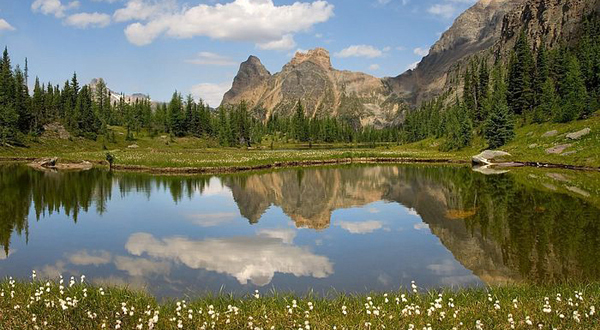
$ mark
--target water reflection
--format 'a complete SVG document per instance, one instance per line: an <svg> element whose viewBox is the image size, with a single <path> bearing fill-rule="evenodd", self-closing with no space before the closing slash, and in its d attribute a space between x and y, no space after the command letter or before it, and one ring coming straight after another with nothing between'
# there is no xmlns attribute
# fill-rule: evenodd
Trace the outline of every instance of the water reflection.
<svg viewBox="0 0 600 330"><path fill-rule="evenodd" d="M1 275L25 275L34 267L43 275L55 277L60 273L76 274L83 273L104 283L121 283L148 288L156 294L173 295L200 290L215 290L224 285L237 293L268 285L299 291L334 288L351 291L395 288L416 278L425 286L495 284L526 281L599 280L600 237L599 178L595 174L542 172L529 169L489 177L460 167L426 166L365 166L295 170L225 176L219 178L203 177L152 176L132 173L114 174L98 170L69 173L43 173L18 165L0 166L0 243L3 247Z"/></svg>

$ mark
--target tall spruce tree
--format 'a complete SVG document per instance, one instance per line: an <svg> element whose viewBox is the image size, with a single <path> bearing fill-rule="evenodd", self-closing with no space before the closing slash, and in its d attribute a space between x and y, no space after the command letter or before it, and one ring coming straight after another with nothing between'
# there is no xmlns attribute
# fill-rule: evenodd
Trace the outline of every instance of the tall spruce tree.
<svg viewBox="0 0 600 330"><path fill-rule="evenodd" d="M507 103L507 89L501 65L499 63L495 68L493 74L493 92L490 112L484 126L484 135L490 148L495 149L504 145L514 137L514 126L512 116Z"/></svg>
<svg viewBox="0 0 600 330"><path fill-rule="evenodd" d="M513 113L517 115L528 114L533 109L534 101L534 95L532 83L532 79L534 72L534 61L529 41L523 29L517 40L509 62L508 89L508 104Z"/></svg>

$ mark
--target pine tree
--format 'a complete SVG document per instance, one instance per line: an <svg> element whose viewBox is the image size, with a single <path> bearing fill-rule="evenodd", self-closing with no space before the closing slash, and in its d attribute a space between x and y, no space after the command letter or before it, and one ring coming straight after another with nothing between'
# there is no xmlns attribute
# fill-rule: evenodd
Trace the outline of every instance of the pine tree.
<svg viewBox="0 0 600 330"><path fill-rule="evenodd" d="M30 99L28 90L23 72L17 67L15 74L15 93L14 106L18 117L17 128L20 132L24 133L28 133L30 129L31 120L30 109Z"/></svg>
<svg viewBox="0 0 600 330"><path fill-rule="evenodd" d="M560 102L553 79L551 77L547 77L546 81L542 84L541 93L539 96L539 104L536 108L534 118L534 122L539 123L545 122L551 118L555 118L560 115L561 110L560 106Z"/></svg>
<svg viewBox="0 0 600 330"><path fill-rule="evenodd" d="M518 115L527 114L532 110L534 103L534 95L532 85L532 80L534 65L532 51L524 30L522 31L517 41L509 62L508 91L508 104L513 113Z"/></svg>
<svg viewBox="0 0 600 330"><path fill-rule="evenodd" d="M586 88L585 87L585 82L582 76L579 63L577 59L574 55L568 55L567 64L562 84L561 96L562 102L560 114L554 119L558 122L566 122L580 118L584 118L588 116L590 112L587 102L588 101Z"/></svg>
<svg viewBox="0 0 600 330"><path fill-rule="evenodd" d="M543 41L540 47L537 52L536 67L534 83L535 99L535 105L538 106L541 104L541 98L544 93L543 89L548 80L550 76L550 71L549 54L544 42Z"/></svg>
<svg viewBox="0 0 600 330"><path fill-rule="evenodd" d="M34 135L41 133L44 120L44 93L43 89L40 85L39 79L40 78L36 77L33 93L31 108L32 118L31 128L30 130Z"/></svg>
<svg viewBox="0 0 600 330"><path fill-rule="evenodd" d="M500 65L497 65L493 74L493 85L492 106L484 127L484 135L491 149L495 149L504 145L509 141L514 138L514 126L509 108L507 104L507 90Z"/></svg>
<svg viewBox="0 0 600 330"><path fill-rule="evenodd" d="M176 91L173 95L168 107L169 132L176 136L180 137L185 135L186 131L185 119L185 115L183 109L183 103L181 94Z"/></svg>

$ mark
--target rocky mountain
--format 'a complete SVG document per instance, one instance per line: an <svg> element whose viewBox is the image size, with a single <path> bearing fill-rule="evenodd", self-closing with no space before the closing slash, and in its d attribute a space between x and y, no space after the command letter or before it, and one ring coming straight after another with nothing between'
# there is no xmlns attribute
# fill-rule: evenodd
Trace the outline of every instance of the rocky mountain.
<svg viewBox="0 0 600 330"><path fill-rule="evenodd" d="M429 53L415 68L387 81L393 91L413 106L451 89L460 92L462 83L460 78L467 63L475 57L484 58L491 63L499 56L505 59L513 47L519 32L524 30L535 47L544 42L551 48L563 42L568 43L577 37L580 27L586 16L600 10L600 1L596 0L480 0L456 19L454 23L431 48Z"/></svg>
<svg viewBox="0 0 600 330"><path fill-rule="evenodd" d="M332 67L329 52L322 48L316 48L305 53L297 52L292 60L284 66L280 72L273 74L269 73L257 57L252 56L242 63L231 88L224 96L222 105L231 105L245 101L259 118L265 119L274 113L284 116L292 115L299 99L300 99L307 115L313 117L335 116L353 120L358 125L384 126L398 120L401 102L397 100L384 80L362 73L336 70Z"/></svg>
<svg viewBox="0 0 600 330"><path fill-rule="evenodd" d="M140 93L135 93L130 95L126 95L121 93L117 93L110 89L111 88L106 87L110 95L111 102L112 104L117 103L123 98L125 102L130 104L135 102L137 100L150 100L150 96ZM102 82L106 85L103 78L94 78L88 85L95 96L95 94L99 84Z"/></svg>

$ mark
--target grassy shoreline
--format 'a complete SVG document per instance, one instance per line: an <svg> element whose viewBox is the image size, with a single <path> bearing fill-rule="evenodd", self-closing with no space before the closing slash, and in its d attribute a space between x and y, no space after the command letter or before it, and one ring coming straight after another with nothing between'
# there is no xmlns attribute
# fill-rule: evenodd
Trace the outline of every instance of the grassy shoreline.
<svg viewBox="0 0 600 330"><path fill-rule="evenodd" d="M17 282L11 279L0 282L0 328L7 329L214 329L427 329L557 329L600 329L600 318L595 310L600 303L600 284L541 286L520 285L503 287L432 291L424 292L419 289L367 295L334 294L328 297L291 295L272 292L260 292L242 297L227 295L206 296L189 300L171 300L161 303L148 294L123 288L103 288L71 278L63 282L39 281Z"/></svg>
<svg viewBox="0 0 600 330"><path fill-rule="evenodd" d="M135 141L125 141L123 127L110 127L118 136L116 143L106 144L100 140L94 141L73 137L65 140L49 133L27 141L28 147L0 147L0 160L29 160L47 157L57 157L64 163L90 162L98 166L105 164L105 156L108 151L116 157L115 169L152 172L203 173L220 173L297 166L357 163L397 163L414 162L469 163L472 156L486 149L486 142L478 136L470 146L459 151L445 152L439 150L444 139L429 139L405 145L380 144L373 148L355 144L342 144L314 145L310 149L303 145L288 143L275 143L272 151L267 140L251 149L216 147L215 141L189 137L173 139L166 137L151 137L145 132L137 133ZM513 154L508 160L534 166L595 170L600 170L600 112L589 119L563 124L549 123L523 126L517 129L515 139L501 149ZM570 140L565 136L569 133L578 131L589 127L592 132L578 140ZM547 150L560 145L567 146L561 154L548 154ZM545 133L556 131L551 137Z"/></svg>

